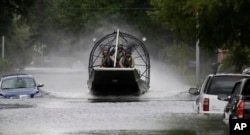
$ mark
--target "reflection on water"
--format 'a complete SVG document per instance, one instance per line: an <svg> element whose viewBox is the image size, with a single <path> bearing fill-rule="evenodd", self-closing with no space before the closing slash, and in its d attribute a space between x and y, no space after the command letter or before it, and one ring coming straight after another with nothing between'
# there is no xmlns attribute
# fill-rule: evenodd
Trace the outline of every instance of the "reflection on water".
<svg viewBox="0 0 250 135"><path fill-rule="evenodd" d="M229 127L222 121L222 117L220 114L216 114L208 116L207 115L199 114L195 114L195 113L193 114L186 115L174 114L174 115L170 122L174 125L173 128L176 133L179 133L179 135L184 135L188 134L193 135L229 135ZM185 134L181 133L184 132L185 132ZM186 129L187 130L184 130L182 129ZM181 130L177 130L180 129L181 129Z"/></svg>
<svg viewBox="0 0 250 135"><path fill-rule="evenodd" d="M27 108L34 107L32 105L20 104L0 104L0 109L12 109L23 108ZM8 98L7 100L9 100Z"/></svg>
<svg viewBox="0 0 250 135"><path fill-rule="evenodd" d="M90 96L88 99L88 101L92 103L103 102L111 102L113 103L118 102L122 103L120 102L145 102L150 100L148 99L142 98L139 96Z"/></svg>
<svg viewBox="0 0 250 135"><path fill-rule="evenodd" d="M225 131L212 131L212 132L208 130L198 131L191 129L172 129L170 130L102 130L92 131L86 132L86 131L74 133L66 133L64 134L85 135L229 135L229 132Z"/></svg>
<svg viewBox="0 0 250 135"><path fill-rule="evenodd" d="M66 134L83 135L196 135L195 131L191 130L182 130L175 129L171 130L105 130L99 131L101 130L97 131L83 132L73 133L66 133Z"/></svg>

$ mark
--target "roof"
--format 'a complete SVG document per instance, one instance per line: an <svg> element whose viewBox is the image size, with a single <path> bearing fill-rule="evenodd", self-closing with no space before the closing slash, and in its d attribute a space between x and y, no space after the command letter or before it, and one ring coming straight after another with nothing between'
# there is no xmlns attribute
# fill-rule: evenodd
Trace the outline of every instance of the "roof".
<svg viewBox="0 0 250 135"><path fill-rule="evenodd" d="M21 73L19 74L7 74L3 76L2 77L2 78L6 78L19 77L29 77L33 78L33 76L29 74Z"/></svg>
<svg viewBox="0 0 250 135"><path fill-rule="evenodd" d="M250 74L250 68L245 68L247 69L244 69L242 73L245 74Z"/></svg>
<svg viewBox="0 0 250 135"><path fill-rule="evenodd" d="M246 74L236 73L219 73L215 74L209 74L209 76L249 76L250 78L250 75Z"/></svg>

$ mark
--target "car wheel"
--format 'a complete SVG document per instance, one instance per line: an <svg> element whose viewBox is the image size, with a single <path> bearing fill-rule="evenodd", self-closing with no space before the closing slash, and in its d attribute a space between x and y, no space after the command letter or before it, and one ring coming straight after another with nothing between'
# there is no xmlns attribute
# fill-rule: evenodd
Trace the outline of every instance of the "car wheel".
<svg viewBox="0 0 250 135"><path fill-rule="evenodd" d="M229 123L229 117L226 117L225 111L223 114L223 121L227 126Z"/></svg>
<svg viewBox="0 0 250 135"><path fill-rule="evenodd" d="M197 112L199 115L200 111L200 107L197 107Z"/></svg>
<svg viewBox="0 0 250 135"><path fill-rule="evenodd" d="M230 115L229 114L229 119L235 119L237 117Z"/></svg>

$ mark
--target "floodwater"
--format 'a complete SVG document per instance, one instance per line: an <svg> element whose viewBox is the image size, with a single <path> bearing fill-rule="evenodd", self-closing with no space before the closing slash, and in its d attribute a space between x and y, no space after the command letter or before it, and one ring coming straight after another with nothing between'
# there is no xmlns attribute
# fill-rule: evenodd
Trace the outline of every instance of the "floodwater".
<svg viewBox="0 0 250 135"><path fill-rule="evenodd" d="M37 82L45 84L40 95L33 99L0 99L0 135L105 135L184 135L229 135L228 125L222 122L222 115L207 116L194 113L192 109L193 97L187 93L188 87L184 85L170 72L163 78L164 74L152 70L151 83L151 87L149 91L143 95L139 96L112 96L98 97L90 95L87 86L87 80L88 74L87 70L78 70L59 68L26 68L23 72L30 73L36 78ZM167 71L163 68L156 71Z"/></svg>

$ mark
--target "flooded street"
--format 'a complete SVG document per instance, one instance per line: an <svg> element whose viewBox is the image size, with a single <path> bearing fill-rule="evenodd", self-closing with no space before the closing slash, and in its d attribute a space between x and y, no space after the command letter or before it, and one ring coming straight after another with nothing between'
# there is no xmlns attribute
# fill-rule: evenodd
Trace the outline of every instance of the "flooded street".
<svg viewBox="0 0 250 135"><path fill-rule="evenodd" d="M37 82L45 84L40 95L33 99L0 99L0 135L88 135L100 135L104 134L111 135L123 135L127 134L138 135L229 135L227 126L223 123L221 115L207 116L195 114L192 109L193 98L187 92L188 87L179 85L175 78L165 79L160 79L158 73L152 73L151 86L150 90L142 96L113 96L97 97L90 95L86 84L88 75L87 69L79 71L70 69L49 69L27 68L24 72L30 73L36 78Z"/></svg>

